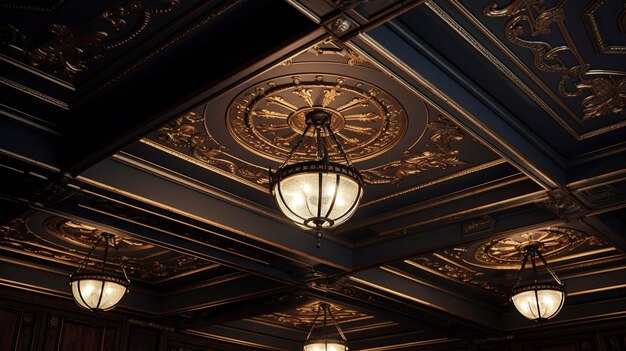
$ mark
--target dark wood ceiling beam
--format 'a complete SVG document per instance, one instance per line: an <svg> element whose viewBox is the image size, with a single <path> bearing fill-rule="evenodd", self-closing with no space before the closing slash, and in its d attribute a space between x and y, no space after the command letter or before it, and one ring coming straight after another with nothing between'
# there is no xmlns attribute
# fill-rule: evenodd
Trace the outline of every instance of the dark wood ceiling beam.
<svg viewBox="0 0 626 351"><path fill-rule="evenodd" d="M221 11L221 4L215 9L216 15L208 12L150 50L138 61L140 68L122 76L119 80L94 94L81 100L70 111L71 115L68 133L71 139L66 150L63 169L74 175L105 158L167 121L241 81L285 59L289 55L325 35L313 22L282 1L264 2L243 0L224 2L226 7ZM83 120L87 117L100 122L97 133L85 132Z"/></svg>
<svg viewBox="0 0 626 351"><path fill-rule="evenodd" d="M94 226L106 231L128 235L173 251L214 262L246 272L252 273L284 283L297 284L301 282L286 271L279 270L264 263L255 261L235 254L215 249L201 243L176 236L154 227L144 226L116 216L65 203L56 206L55 210L47 209L42 210L89 225Z"/></svg>
<svg viewBox="0 0 626 351"><path fill-rule="evenodd" d="M444 312L477 324L496 330L500 329L500 316L497 310L490 309L459 297L459 296L446 293L441 290L434 287L415 280L407 279L391 271L380 268L375 268L359 272L352 275L351 280L356 282L403 298L415 303L426 306L433 309Z"/></svg>
<svg viewBox="0 0 626 351"><path fill-rule="evenodd" d="M556 188L566 183L566 178L562 160L554 159L554 155L549 154L535 142L535 138L520 130L508 119L508 113L489 96L469 80L443 57L421 40L414 33L410 33L392 21L369 32L352 39L352 48L362 53L383 70L389 73L408 88L417 94L426 96L444 111L448 112L452 119L470 133L481 139L486 145L507 159L515 166L546 189Z"/></svg>
<svg viewBox="0 0 626 351"><path fill-rule="evenodd" d="M456 223L437 228L385 240L373 245L356 248L353 254L354 260L353 269L357 271L409 258L454 246L459 244L468 243L498 235L502 235L562 224L564 220L558 218L551 213L537 207L532 206L518 209L517 211L500 216L493 214L495 221L493 229L484 232L468 235L463 232L463 223Z"/></svg>
<svg viewBox="0 0 626 351"><path fill-rule="evenodd" d="M170 211L222 228L233 233L266 243L291 252L296 252L318 262L343 269L350 269L352 261L352 252L349 248L329 240L324 241L322 249L317 249L314 244L314 238L312 234L259 214L251 212L236 205L213 197L201 191L164 179L156 174L152 174L112 159L108 159L86 171L78 180L131 198Z"/></svg>

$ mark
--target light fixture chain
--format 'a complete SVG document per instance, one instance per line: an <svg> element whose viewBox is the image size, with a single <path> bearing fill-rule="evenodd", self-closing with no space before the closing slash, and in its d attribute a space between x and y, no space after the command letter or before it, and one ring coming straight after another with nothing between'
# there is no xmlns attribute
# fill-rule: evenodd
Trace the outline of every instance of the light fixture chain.
<svg viewBox="0 0 626 351"><path fill-rule="evenodd" d="M523 272L527 263L530 252L529 250L526 250L523 257L522 265L521 265L519 273L518 278L514 286L514 288L518 287L521 283L523 278Z"/></svg>
<svg viewBox="0 0 626 351"><path fill-rule="evenodd" d="M121 256L120 256L118 248L117 241L113 240L113 244L114 250L116 255L123 274L127 282L130 282L130 280L127 275L127 273L125 269L124 263Z"/></svg>
<svg viewBox="0 0 626 351"><path fill-rule="evenodd" d="M80 264L76 270L70 277L73 275L78 273L81 269L85 269L85 268L95 249L100 243L104 237L104 235L101 235L91 248L87 255Z"/></svg>
<svg viewBox="0 0 626 351"><path fill-rule="evenodd" d="M341 154L344 158L345 159L348 166L353 167L352 161L351 160L341 144L340 144L333 131L332 128L326 128L328 129L328 133L331 137L332 139L338 147Z"/></svg>
<svg viewBox="0 0 626 351"><path fill-rule="evenodd" d="M307 124L307 125L303 133L296 144L290 151L282 165L278 168L280 169L287 165L288 162L292 157L295 151L299 148L307 134L311 127L311 124Z"/></svg>
<svg viewBox="0 0 626 351"><path fill-rule="evenodd" d="M332 321L336 328L340 336L344 342L347 342L347 339L344 334L340 326L337 322L329 307L329 309L328 312L330 316Z"/></svg>
<svg viewBox="0 0 626 351"><path fill-rule="evenodd" d="M543 256L538 250L537 253L537 254L539 258L542 262L546 268L546 269L556 282L561 285L565 285L562 282L548 264L544 257Z"/></svg>
<svg viewBox="0 0 626 351"><path fill-rule="evenodd" d="M308 334L305 340L306 341L308 341L310 338L315 327L315 326L320 314L320 308L318 308L317 312L312 324L311 329L310 329Z"/></svg>

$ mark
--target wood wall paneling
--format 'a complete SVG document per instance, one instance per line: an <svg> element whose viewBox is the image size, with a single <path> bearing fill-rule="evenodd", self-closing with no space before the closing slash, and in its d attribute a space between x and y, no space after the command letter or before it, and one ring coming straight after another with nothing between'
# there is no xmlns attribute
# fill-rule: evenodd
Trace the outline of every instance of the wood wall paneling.
<svg viewBox="0 0 626 351"><path fill-rule="evenodd" d="M19 327L19 323L21 315L21 312L15 311L0 309L0 350L14 350L17 343Z"/></svg>

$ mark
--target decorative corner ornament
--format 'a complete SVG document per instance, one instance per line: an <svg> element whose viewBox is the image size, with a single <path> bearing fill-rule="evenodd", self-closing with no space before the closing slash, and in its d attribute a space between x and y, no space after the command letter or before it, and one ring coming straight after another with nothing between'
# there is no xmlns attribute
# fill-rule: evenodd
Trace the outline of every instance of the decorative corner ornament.
<svg viewBox="0 0 626 351"><path fill-rule="evenodd" d="M586 212L586 210L582 204L573 197L564 189L555 189L548 194L550 199L539 204L540 206L549 211L553 212L561 218L570 218L579 216Z"/></svg>
<svg viewBox="0 0 626 351"><path fill-rule="evenodd" d="M340 37L348 33L352 29L356 28L356 23L344 16L340 16L335 19L331 20L325 27L333 34Z"/></svg>
<svg viewBox="0 0 626 351"><path fill-rule="evenodd" d="M467 222L463 224L462 230L463 232L463 236L469 236L482 233L489 232L494 230L496 220L490 215L486 215L481 217L472 219L472 220Z"/></svg>

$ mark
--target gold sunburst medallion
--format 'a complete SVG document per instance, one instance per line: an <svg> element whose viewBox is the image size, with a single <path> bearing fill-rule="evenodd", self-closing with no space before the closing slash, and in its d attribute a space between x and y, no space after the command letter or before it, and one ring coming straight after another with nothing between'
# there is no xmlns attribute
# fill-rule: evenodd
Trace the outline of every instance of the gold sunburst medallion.
<svg viewBox="0 0 626 351"><path fill-rule="evenodd" d="M524 248L529 245L538 244L544 257L548 257L572 251L588 239L588 235L580 231L569 228L554 227L527 232L503 238L488 241L479 246L475 251L474 255L477 260L484 263L497 264L518 264L522 261L524 254Z"/></svg>
<svg viewBox="0 0 626 351"><path fill-rule="evenodd" d="M389 94L378 87L357 79L329 74L303 74L298 76L284 76L258 83L237 95L230 105L227 112L227 126L230 133L239 144L256 154L279 162L283 161L303 133L306 127L305 118L306 113L314 109L325 110L331 117L330 127L354 162L369 159L387 151L398 143L406 129L407 119L405 111L398 101ZM294 155L294 159L305 159L314 156L315 148L304 148ZM331 153L331 159L338 156Z"/></svg>

